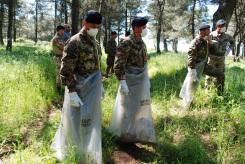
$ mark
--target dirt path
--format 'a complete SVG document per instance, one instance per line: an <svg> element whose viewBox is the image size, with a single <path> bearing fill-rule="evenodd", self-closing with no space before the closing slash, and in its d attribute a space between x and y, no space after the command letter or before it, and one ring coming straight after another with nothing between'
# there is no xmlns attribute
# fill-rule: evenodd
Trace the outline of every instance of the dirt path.
<svg viewBox="0 0 245 164"><path fill-rule="evenodd" d="M139 144L140 143L135 144L117 143L119 144L119 148L112 153L112 156L108 164L139 164L143 162L145 163L154 162L152 161L151 161L156 155L153 147L149 147L145 145Z"/></svg>

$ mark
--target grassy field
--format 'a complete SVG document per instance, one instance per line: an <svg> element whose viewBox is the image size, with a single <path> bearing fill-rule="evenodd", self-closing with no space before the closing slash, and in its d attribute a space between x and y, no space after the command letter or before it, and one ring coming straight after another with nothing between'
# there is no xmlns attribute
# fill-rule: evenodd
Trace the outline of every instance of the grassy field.
<svg viewBox="0 0 245 164"><path fill-rule="evenodd" d="M156 127L157 143L155 147L149 147L145 146L131 150L124 150L140 163L175 164L190 164L194 163L199 164L231 164L235 163L240 164L245 163L245 60L238 63L234 63L228 58L226 62L226 90L223 97L217 96L214 89L208 92L204 90L204 82L203 79L196 95L196 99L193 106L188 110L183 109L178 95L187 71L186 66L186 56L180 54L166 53L159 55L152 53L149 65L149 72L151 80L151 91L154 122ZM22 163L48 164L57 163L49 147L55 133L60 120L60 107L59 103L61 99L55 88L55 67L51 53L48 45L35 45L31 42L16 43L12 53L5 52L3 48L0 48L0 150L0 158L5 163L9 164ZM102 135L103 153L103 160L106 164L116 150L121 149L112 136L106 131L110 121L118 85L117 79L113 76L103 82L106 92L105 98L102 103L103 115L103 131ZM63 163L74 163L72 157ZM103 66L106 64L103 56Z"/></svg>

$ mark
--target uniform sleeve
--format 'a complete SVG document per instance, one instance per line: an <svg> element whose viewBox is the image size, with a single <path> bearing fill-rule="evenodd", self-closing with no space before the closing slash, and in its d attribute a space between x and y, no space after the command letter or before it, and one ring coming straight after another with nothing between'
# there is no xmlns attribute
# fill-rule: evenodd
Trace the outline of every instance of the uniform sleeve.
<svg viewBox="0 0 245 164"><path fill-rule="evenodd" d="M64 42L61 42L56 38L52 40L52 44L58 48L59 50L63 51L65 45Z"/></svg>
<svg viewBox="0 0 245 164"><path fill-rule="evenodd" d="M127 61L129 53L130 46L130 42L127 40L125 40L119 44L117 48L115 58L114 71L116 75L119 80L123 80L126 79L125 74L125 68Z"/></svg>
<svg viewBox="0 0 245 164"><path fill-rule="evenodd" d="M77 43L74 39L73 41L68 42L64 49L63 54L61 66L60 73L61 80L62 84L67 85L68 89L71 91L75 91L76 89L75 85L76 85L75 73L74 72L78 58L78 53L79 55Z"/></svg>
<svg viewBox="0 0 245 164"><path fill-rule="evenodd" d="M196 40L193 40L191 43L191 44L188 51L188 67L192 68L193 70L195 67L197 54L196 45Z"/></svg>

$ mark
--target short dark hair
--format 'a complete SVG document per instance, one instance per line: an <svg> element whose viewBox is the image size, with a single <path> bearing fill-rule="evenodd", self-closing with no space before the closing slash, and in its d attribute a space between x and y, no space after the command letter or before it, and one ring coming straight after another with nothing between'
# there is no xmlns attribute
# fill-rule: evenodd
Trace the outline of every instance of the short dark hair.
<svg viewBox="0 0 245 164"><path fill-rule="evenodd" d="M56 27L56 31L58 31L62 29L63 30L65 30L65 27L61 25L59 25Z"/></svg>

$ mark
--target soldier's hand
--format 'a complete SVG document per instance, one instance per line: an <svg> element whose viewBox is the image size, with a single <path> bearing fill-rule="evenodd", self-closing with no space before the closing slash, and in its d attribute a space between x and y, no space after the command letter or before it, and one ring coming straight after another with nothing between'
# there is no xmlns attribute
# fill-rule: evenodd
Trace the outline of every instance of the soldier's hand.
<svg viewBox="0 0 245 164"><path fill-rule="evenodd" d="M128 95L129 91L129 89L127 85L126 80L120 80L120 90L121 94Z"/></svg>

